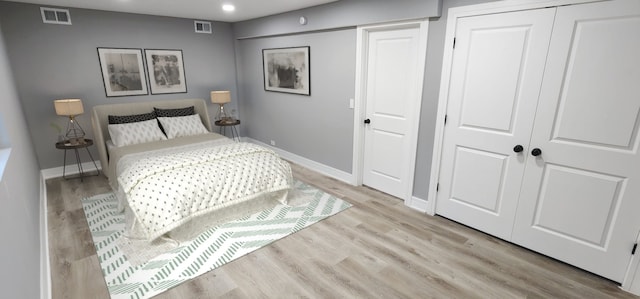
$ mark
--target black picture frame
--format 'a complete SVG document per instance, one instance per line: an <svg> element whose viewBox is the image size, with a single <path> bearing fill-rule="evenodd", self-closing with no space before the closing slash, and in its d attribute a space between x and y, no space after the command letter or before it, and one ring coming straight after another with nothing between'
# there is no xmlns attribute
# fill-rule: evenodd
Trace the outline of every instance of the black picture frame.
<svg viewBox="0 0 640 299"><path fill-rule="evenodd" d="M148 94L148 90L142 53L142 49L136 48L115 48L99 47L97 48L106 96L111 97L146 95Z"/></svg>
<svg viewBox="0 0 640 299"><path fill-rule="evenodd" d="M172 49L145 49L145 57L147 69L149 76L149 86L152 94L186 93L187 89L186 76L182 50Z"/></svg>
<svg viewBox="0 0 640 299"><path fill-rule="evenodd" d="M265 91L282 92L311 96L310 75L310 46L303 46L301 47L275 48L262 50L263 58L263 65L264 87Z"/></svg>

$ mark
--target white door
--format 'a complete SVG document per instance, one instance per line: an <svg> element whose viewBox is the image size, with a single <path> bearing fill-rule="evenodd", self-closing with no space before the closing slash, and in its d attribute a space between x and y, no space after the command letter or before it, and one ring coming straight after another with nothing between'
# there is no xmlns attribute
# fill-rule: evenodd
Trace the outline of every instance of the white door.
<svg viewBox="0 0 640 299"><path fill-rule="evenodd" d="M436 213L507 240L511 235L533 122L548 46L555 8L461 18L457 24L454 53L441 161L441 170L437 198Z"/></svg>
<svg viewBox="0 0 640 299"><path fill-rule="evenodd" d="M618 282L623 280L640 224L640 158L639 151L640 103L640 0L610 1L591 4L560 7L557 13L533 131L528 156L533 148L540 148L541 155L528 158L513 236L514 242Z"/></svg>
<svg viewBox="0 0 640 299"><path fill-rule="evenodd" d="M426 44L421 45L421 41L419 23L411 28L369 31L366 55L365 100L365 124L362 180L363 184L400 198L405 199L411 196L417 143L417 130L422 91L422 82L426 49Z"/></svg>

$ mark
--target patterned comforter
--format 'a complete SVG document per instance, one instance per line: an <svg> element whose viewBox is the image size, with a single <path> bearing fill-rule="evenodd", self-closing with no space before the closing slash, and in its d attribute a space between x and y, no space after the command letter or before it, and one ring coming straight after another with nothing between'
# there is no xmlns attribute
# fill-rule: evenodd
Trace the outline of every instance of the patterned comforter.
<svg viewBox="0 0 640 299"><path fill-rule="evenodd" d="M215 146L192 146L183 151L172 152L160 151L150 155L146 154L143 158L135 156L118 164L118 185L126 196L129 207L137 219L146 240L151 241L201 215L253 199L273 192L286 190L291 187L292 177L289 164L281 159L271 150L250 143L228 143Z"/></svg>

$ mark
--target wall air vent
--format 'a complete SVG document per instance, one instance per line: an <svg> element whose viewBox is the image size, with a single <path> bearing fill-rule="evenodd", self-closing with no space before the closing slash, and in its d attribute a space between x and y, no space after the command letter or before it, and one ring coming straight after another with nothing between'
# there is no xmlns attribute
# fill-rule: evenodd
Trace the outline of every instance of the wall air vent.
<svg viewBox="0 0 640 299"><path fill-rule="evenodd" d="M194 21L195 31L197 33L204 33L211 34L212 32L211 22L201 21Z"/></svg>
<svg viewBox="0 0 640 299"><path fill-rule="evenodd" d="M52 8L40 7L41 11L43 23L71 25L70 14L68 9L62 9Z"/></svg>

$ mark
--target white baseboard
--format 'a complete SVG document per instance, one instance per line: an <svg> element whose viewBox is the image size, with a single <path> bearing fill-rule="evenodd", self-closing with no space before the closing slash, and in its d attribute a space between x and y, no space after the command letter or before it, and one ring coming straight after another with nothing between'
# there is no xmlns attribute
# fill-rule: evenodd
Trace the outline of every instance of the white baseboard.
<svg viewBox="0 0 640 299"><path fill-rule="evenodd" d="M405 202L405 205L411 208L420 212L425 213L427 210L428 205L428 201L417 197L413 196L410 200Z"/></svg>
<svg viewBox="0 0 640 299"><path fill-rule="evenodd" d="M47 199L45 180L41 172L40 181L40 286L40 299L51 299L51 286L50 265L50 261L48 235Z"/></svg>
<svg viewBox="0 0 640 299"><path fill-rule="evenodd" d="M63 177L63 170L65 171L64 175L72 175L79 174L79 171L76 165L71 165L66 166L65 170L63 166L46 169L41 170L41 174L44 181L45 181L51 178ZM85 162L81 164L84 173L90 173L96 171L96 167L94 166L93 162ZM99 171L102 168L100 162L101 161L95 161Z"/></svg>
<svg viewBox="0 0 640 299"><path fill-rule="evenodd" d="M247 137L242 137L243 141L253 143L271 149L283 158L297 164L310 169L317 172L336 179L355 186L355 179L353 174L342 171L334 168L300 156L258 141Z"/></svg>

